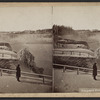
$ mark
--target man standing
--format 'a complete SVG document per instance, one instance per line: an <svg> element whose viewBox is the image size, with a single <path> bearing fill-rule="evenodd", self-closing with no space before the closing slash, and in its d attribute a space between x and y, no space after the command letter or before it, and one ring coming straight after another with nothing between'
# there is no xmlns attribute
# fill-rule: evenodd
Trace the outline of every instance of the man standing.
<svg viewBox="0 0 100 100"><path fill-rule="evenodd" d="M17 81L19 81L20 83L19 77L20 79L21 73L20 65L18 63L18 66L16 68L16 75Z"/></svg>
<svg viewBox="0 0 100 100"><path fill-rule="evenodd" d="M94 80L98 80L96 79L97 73L97 68L96 63L94 63L93 68L93 76Z"/></svg>

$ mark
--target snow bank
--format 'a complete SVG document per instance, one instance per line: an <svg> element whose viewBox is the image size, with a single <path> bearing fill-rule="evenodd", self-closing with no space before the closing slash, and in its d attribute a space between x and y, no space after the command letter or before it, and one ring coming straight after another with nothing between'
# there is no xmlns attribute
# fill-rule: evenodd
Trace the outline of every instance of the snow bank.
<svg viewBox="0 0 100 100"><path fill-rule="evenodd" d="M31 53L27 48L25 48L23 49L18 52L18 56L19 60L23 63L29 68L31 68L29 69L36 73L41 74L43 74L44 69L42 68L38 68L35 63L34 61L34 57Z"/></svg>

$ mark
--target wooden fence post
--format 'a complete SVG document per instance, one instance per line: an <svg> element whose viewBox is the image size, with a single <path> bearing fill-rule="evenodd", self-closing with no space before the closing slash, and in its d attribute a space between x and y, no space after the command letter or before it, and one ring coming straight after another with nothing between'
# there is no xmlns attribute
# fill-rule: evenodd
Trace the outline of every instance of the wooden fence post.
<svg viewBox="0 0 100 100"><path fill-rule="evenodd" d="M81 52L79 52L79 56L81 56Z"/></svg>
<svg viewBox="0 0 100 100"><path fill-rule="evenodd" d="M77 75L79 75L79 67L77 70Z"/></svg>
<svg viewBox="0 0 100 100"><path fill-rule="evenodd" d="M1 73L1 77L2 75L2 69L0 69Z"/></svg>
<svg viewBox="0 0 100 100"><path fill-rule="evenodd" d="M43 85L45 83L44 80L44 75L43 78Z"/></svg>
<svg viewBox="0 0 100 100"><path fill-rule="evenodd" d="M71 50L71 54L72 56L72 52Z"/></svg>
<svg viewBox="0 0 100 100"><path fill-rule="evenodd" d="M4 57L4 54L2 52L2 57Z"/></svg>
<svg viewBox="0 0 100 100"><path fill-rule="evenodd" d="M63 68L63 72L65 72L65 65Z"/></svg>
<svg viewBox="0 0 100 100"><path fill-rule="evenodd" d="M89 58L89 54L88 52L88 56Z"/></svg>
<svg viewBox="0 0 100 100"><path fill-rule="evenodd" d="M54 77L55 79L54 74L54 68L52 68L52 92L54 92L54 79L55 81Z"/></svg>

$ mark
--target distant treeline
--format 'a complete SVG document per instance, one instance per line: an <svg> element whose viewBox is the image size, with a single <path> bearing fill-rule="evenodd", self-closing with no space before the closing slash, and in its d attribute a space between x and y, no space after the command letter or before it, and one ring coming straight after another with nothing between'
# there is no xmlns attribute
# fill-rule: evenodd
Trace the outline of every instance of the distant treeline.
<svg viewBox="0 0 100 100"><path fill-rule="evenodd" d="M37 35L38 37L51 38L52 36L52 29L45 29L41 30L35 30L37 31L29 30L20 31L12 32L4 32L6 33L1 35L5 35L11 38L15 38L20 36L21 35L30 35L28 34L33 35Z"/></svg>
<svg viewBox="0 0 100 100"><path fill-rule="evenodd" d="M31 30L27 30L14 32L9 32L7 33L14 34L12 33L17 34L47 34L52 33L52 29L45 29L41 30L35 30L37 31Z"/></svg>

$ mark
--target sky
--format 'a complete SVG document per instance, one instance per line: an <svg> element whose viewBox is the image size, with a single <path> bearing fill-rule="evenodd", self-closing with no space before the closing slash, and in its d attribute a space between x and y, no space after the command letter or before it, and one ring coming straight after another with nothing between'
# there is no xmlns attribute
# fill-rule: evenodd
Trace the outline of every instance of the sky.
<svg viewBox="0 0 100 100"><path fill-rule="evenodd" d="M53 7L53 24L60 25L69 26L76 30L79 29L77 30L84 29L88 29L92 30L95 29L99 29L100 31L100 6L63 6L65 7L61 6L63 7Z"/></svg>
<svg viewBox="0 0 100 100"><path fill-rule="evenodd" d="M76 30L87 29L93 30L94 29L99 29L100 31L100 6L70 6L66 5L68 6L53 6L53 16L52 13L52 6L46 6L24 7L0 7L0 31L15 31L32 30L45 29L52 28L53 24L60 25L69 26Z"/></svg>
<svg viewBox="0 0 100 100"><path fill-rule="evenodd" d="M19 31L28 30L32 30L45 29L52 28L52 20L51 11L51 7L0 7L0 31Z"/></svg>

